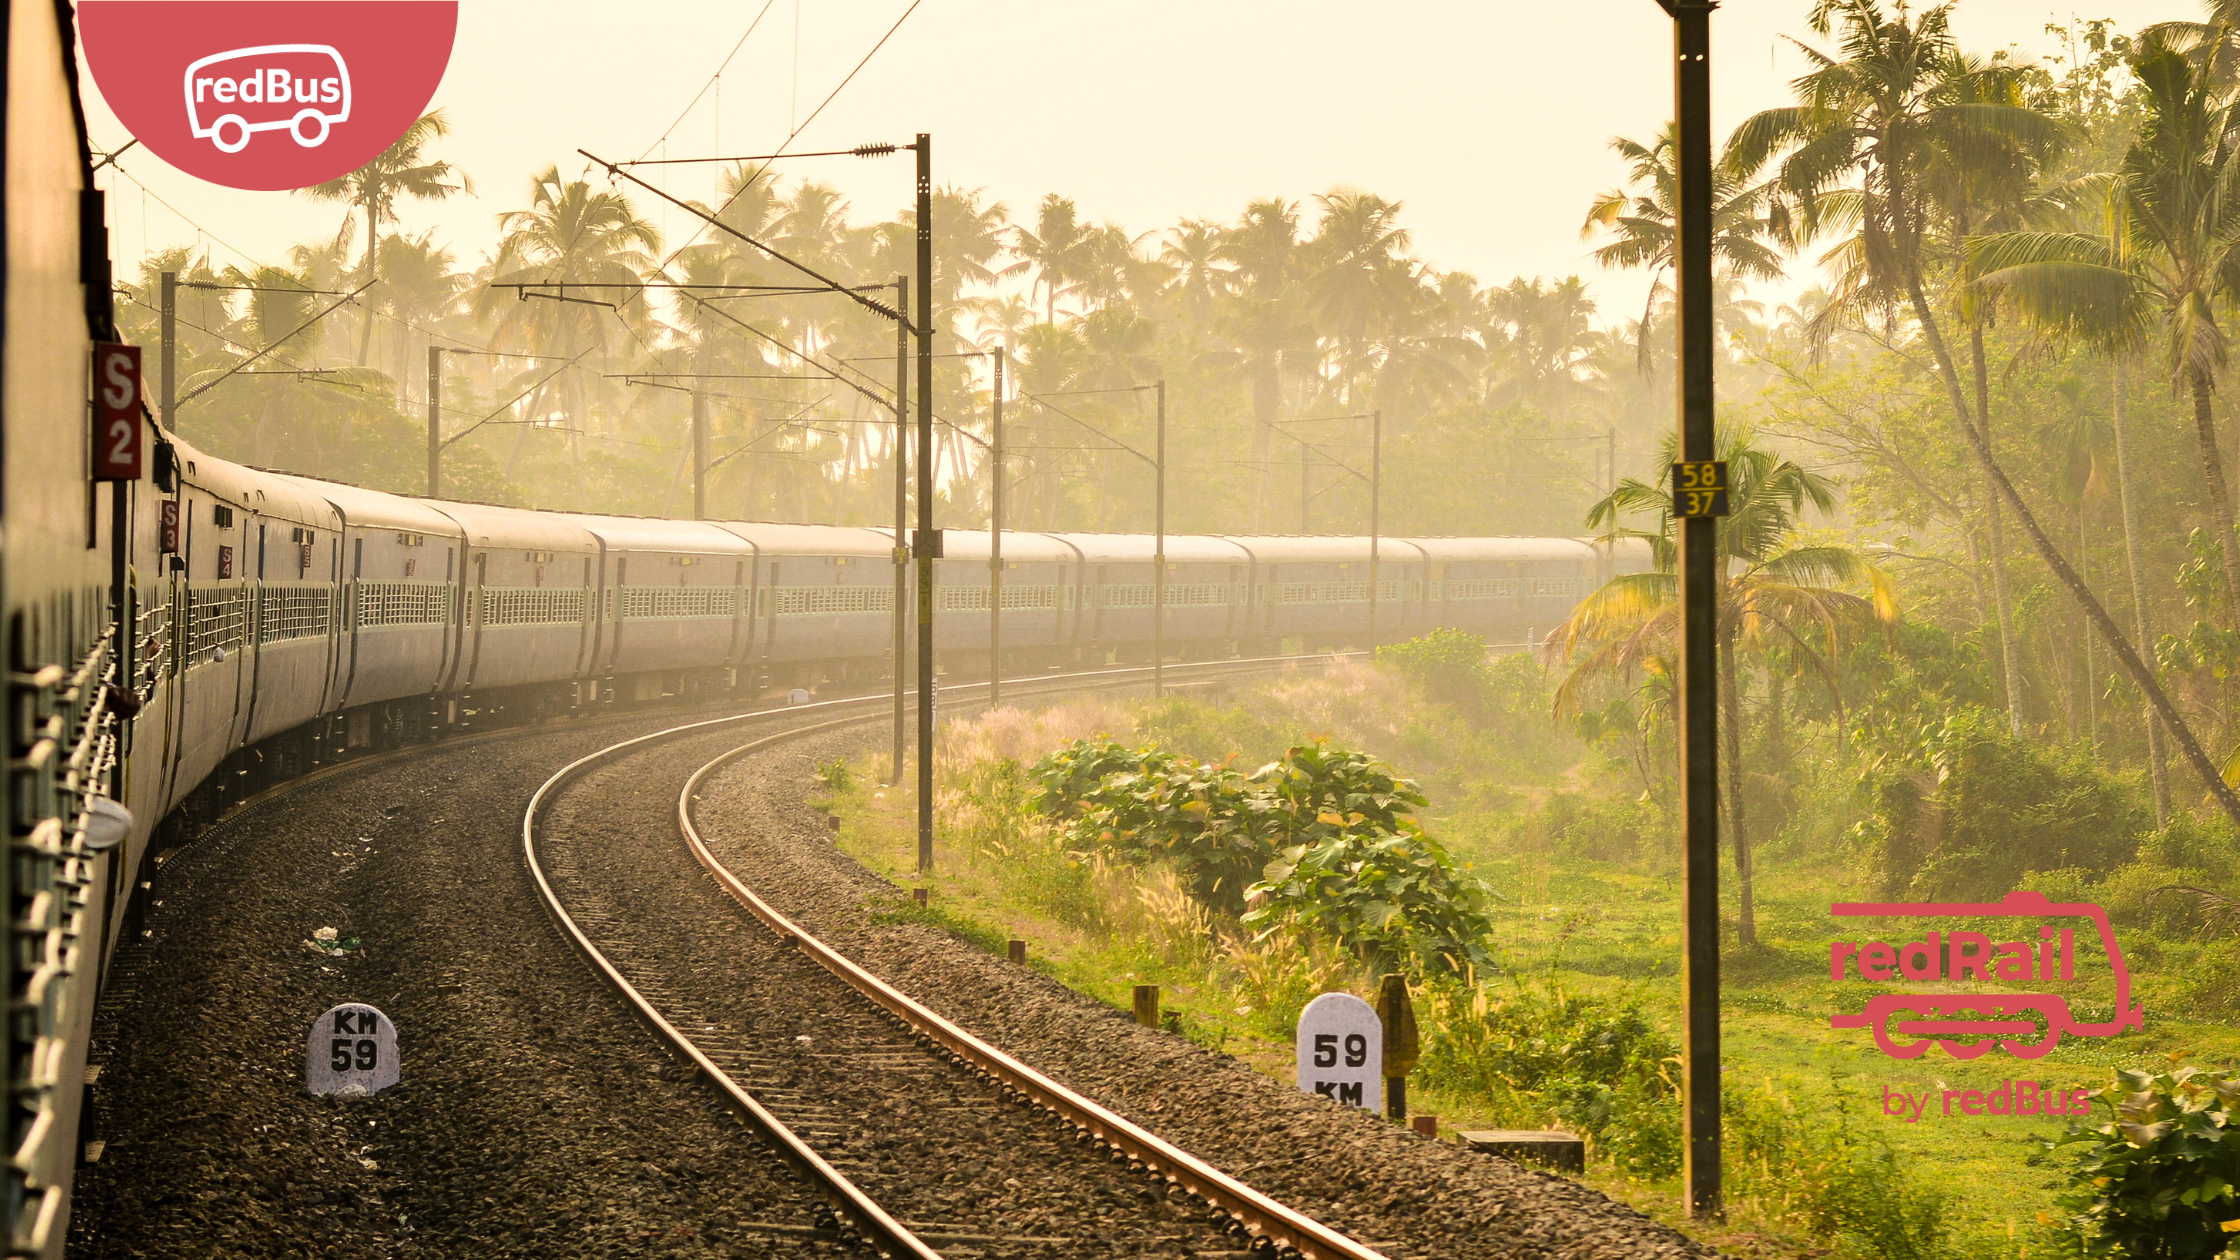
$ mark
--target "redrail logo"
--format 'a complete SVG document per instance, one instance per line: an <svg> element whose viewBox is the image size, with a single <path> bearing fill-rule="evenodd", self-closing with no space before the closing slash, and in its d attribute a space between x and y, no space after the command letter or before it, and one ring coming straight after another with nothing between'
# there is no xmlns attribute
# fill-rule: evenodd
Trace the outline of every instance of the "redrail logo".
<svg viewBox="0 0 2240 1260"><path fill-rule="evenodd" d="M240 49L205 57L189 66L184 80L189 124L195 138L208 138L221 152L236 153L246 147L254 133L285 129L306 149L324 144L335 124L349 120L351 96L348 68L338 50L326 45L290 44ZM244 109L262 116L254 123L235 110Z"/></svg>
<svg viewBox="0 0 2240 1260"><path fill-rule="evenodd" d="M81 0L78 11L86 59L103 98L132 135L166 162L210 182L252 190L291 190L341 177L379 156L424 112L447 66L457 25L457 0Z"/></svg>
<svg viewBox="0 0 2240 1260"><path fill-rule="evenodd" d="M1926 930L1920 939L1894 946L1882 941L1833 944L1830 953L1830 979L1843 980L1849 971L1868 981L1906 980L1914 983L2012 985L2014 992L1921 992L1875 996L1859 1013L1832 1016L1831 1028L1871 1028L1878 1048L1895 1059L1917 1059L1934 1044L1955 1059L1976 1059L1997 1048L2019 1059L2034 1060L2049 1054L2065 1034L2100 1038L2143 1027L2144 1009L2130 1004L2129 972L2104 910L2091 903L2054 903L2042 893L2016 890L1995 903L1837 903L1830 908L1837 917L1900 916L1939 919L2009 918L2041 920L2071 917L2090 920L2115 986L2110 1019L2082 1019L2061 993L2026 988L2075 982L2078 973L2075 929L2042 923L2020 940L1994 941L1988 933L1962 929Z"/></svg>

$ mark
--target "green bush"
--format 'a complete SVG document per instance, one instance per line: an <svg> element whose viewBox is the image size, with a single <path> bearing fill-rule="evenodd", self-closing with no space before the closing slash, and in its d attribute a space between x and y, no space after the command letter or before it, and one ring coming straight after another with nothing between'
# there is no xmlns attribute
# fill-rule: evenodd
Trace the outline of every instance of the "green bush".
<svg viewBox="0 0 2240 1260"><path fill-rule="evenodd" d="M1264 934L1286 928L1294 934L1315 933L1339 943L1379 972L1406 968L1410 962L1429 972L1493 971L1493 960L1484 943L1491 927L1481 908L1487 894L1479 882L1458 872L1445 849L1413 825L1400 832L1382 832L1358 821L1358 812L1340 820L1332 813L1304 828L1311 838L1286 847L1264 868L1264 878L1247 890L1254 907L1242 916L1243 926Z"/></svg>
<svg viewBox="0 0 2240 1260"><path fill-rule="evenodd" d="M1039 809L1065 825L1071 843L1131 860L1170 864L1200 904L1234 916L1263 936L1277 932L1320 935L1378 969L1414 962L1431 969L1492 968L1483 940L1489 929L1482 908L1488 893L1478 881L1458 871L1446 850L1422 831L1413 814L1426 800L1415 784L1367 754L1315 741L1248 775L1149 746L1129 749L1108 740L1077 740L1045 757L1026 772L1039 787Z"/></svg>
<svg viewBox="0 0 2240 1260"><path fill-rule="evenodd" d="M1875 815L1859 829L1884 895L1915 900L1991 900L2022 886L2027 871L2066 867L2102 874L2131 859L2152 818L2135 796L2084 753L2060 751L2011 734L2001 714L1969 706L1921 733L1917 745L1902 756L1887 753L1869 776Z"/></svg>
<svg viewBox="0 0 2240 1260"><path fill-rule="evenodd" d="M1242 774L1227 766L1211 766L1152 746L1130 750L1109 741L1076 741L1040 760L1028 773L1041 787L1042 810L1069 823L1069 836L1078 847L1110 851L1132 860L1169 861L1200 903L1233 915L1244 911L1246 891L1274 850L1266 834L1268 805Z"/></svg>
<svg viewBox="0 0 2240 1260"><path fill-rule="evenodd" d="M2205 1072L2189 1067L2161 1073L2125 1070L2098 1096L2110 1118L2096 1126L2074 1121L2055 1145L2081 1148L2059 1205L2070 1214L2062 1224L2084 1241L2087 1254L2143 1260L2203 1260L2240 1254L2240 1075Z"/></svg>

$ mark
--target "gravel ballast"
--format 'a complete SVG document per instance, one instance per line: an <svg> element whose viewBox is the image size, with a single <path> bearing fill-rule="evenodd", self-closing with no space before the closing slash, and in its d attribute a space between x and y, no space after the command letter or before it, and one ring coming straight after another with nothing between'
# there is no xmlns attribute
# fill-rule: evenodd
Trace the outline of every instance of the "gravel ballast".
<svg viewBox="0 0 2240 1260"><path fill-rule="evenodd" d="M812 1239L748 1232L746 1224L812 1225L807 1185L666 1056L562 941L535 901L520 855L519 819L530 792L561 765L625 736L674 724L679 714L648 714L429 750L404 760L369 764L253 805L212 829L159 875L148 937L118 954L96 1023L98 1162L80 1170L68 1254L86 1260L133 1257L578 1257L800 1254L827 1250ZM303 1093L305 1038L316 1015L343 1001L371 1002L393 1018L399 1033L403 1082L371 1099L314 1098ZM313 952L306 941L322 926L363 944L339 959Z"/></svg>
<svg viewBox="0 0 2240 1260"><path fill-rule="evenodd" d="M1361 1111L1305 1094L1259 1074L1243 1063L1162 1031L1139 1027L1124 1013L920 922L872 923L865 905L897 897L898 890L838 850L809 798L822 789L809 771L813 762L860 751L862 740L830 735L811 745L784 746L726 767L703 784L695 820L715 857L774 907L912 997L1026 1063L1291 1206L1362 1240L1420 1256L1596 1260L1643 1257L1711 1257L1717 1252L1579 1183L1425 1138Z"/></svg>

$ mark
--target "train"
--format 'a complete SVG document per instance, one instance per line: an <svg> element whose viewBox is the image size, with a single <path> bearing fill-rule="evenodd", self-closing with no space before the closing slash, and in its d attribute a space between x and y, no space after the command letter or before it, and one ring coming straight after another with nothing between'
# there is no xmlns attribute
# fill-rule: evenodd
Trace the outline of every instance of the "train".
<svg viewBox="0 0 2240 1260"><path fill-rule="evenodd" d="M139 926L162 859L244 794L340 759L498 724L565 718L626 705L864 687L893 676L896 615L918 604L892 530L803 524L666 520L531 510L397 495L226 461L146 419L143 478L95 480L93 347L117 340L105 217L80 109L68 5L9 9L5 196L0 201L0 529L9 726L8 985L6 1255L59 1257L81 1145L90 1019L109 957ZM1454 625L1512 644L1560 622L1599 581L1648 566L1647 554L1576 539L1167 536L1162 583L1153 536L1019 532L955 531L942 534L933 600L938 670L966 678L1148 660L1157 641L1174 660L1354 646Z"/></svg>

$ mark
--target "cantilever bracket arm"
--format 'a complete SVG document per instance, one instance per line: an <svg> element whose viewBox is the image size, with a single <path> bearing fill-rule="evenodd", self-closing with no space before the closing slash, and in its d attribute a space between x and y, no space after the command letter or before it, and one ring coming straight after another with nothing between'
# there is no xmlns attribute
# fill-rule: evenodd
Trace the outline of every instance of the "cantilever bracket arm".
<svg viewBox="0 0 2240 1260"><path fill-rule="evenodd" d="M579 148L578 152L614 177L626 179L719 230L820 282L832 291L842 293L869 310L900 323L914 334L918 332L898 309L865 296L855 288L840 283L733 227L701 208L678 198L608 161Z"/></svg>

